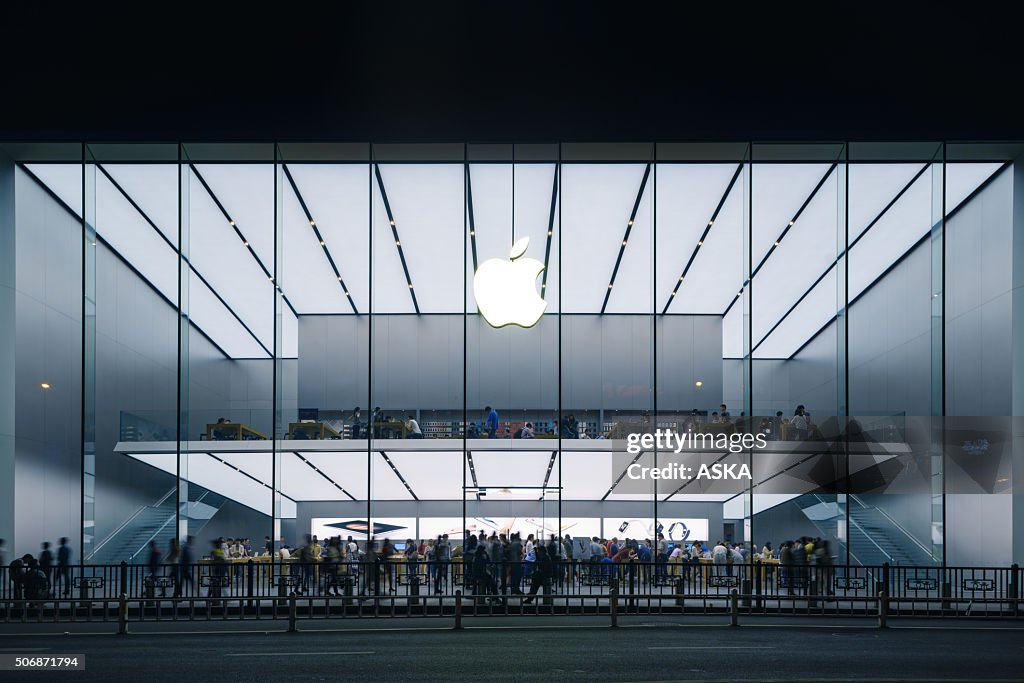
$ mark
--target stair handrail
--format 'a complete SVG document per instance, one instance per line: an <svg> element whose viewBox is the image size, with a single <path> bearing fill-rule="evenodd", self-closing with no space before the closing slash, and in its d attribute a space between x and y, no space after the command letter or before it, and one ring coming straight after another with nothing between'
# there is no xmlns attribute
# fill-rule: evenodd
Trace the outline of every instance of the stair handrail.
<svg viewBox="0 0 1024 683"><path fill-rule="evenodd" d="M855 495L850 493L850 497L859 505L863 508L876 510L890 523L920 549L930 558L932 557L932 551L929 549L904 527L880 507L866 505L865 502Z"/></svg>
<svg viewBox="0 0 1024 683"><path fill-rule="evenodd" d="M888 560L890 564L897 564L894 557L884 550L864 528L854 519L848 516L848 522L861 531L864 535Z"/></svg>
<svg viewBox="0 0 1024 683"><path fill-rule="evenodd" d="M165 494L154 504L141 506L131 515L127 518L112 532L99 543L93 547L86 559L91 560L99 550L103 547L132 522L136 518L146 510L150 508L156 508L163 504L172 495L178 490L176 485Z"/></svg>

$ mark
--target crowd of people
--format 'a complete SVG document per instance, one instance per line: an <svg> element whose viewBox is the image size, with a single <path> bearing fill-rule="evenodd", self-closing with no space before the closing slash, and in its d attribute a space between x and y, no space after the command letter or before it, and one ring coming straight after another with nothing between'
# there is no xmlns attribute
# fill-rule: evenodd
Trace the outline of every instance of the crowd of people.
<svg viewBox="0 0 1024 683"><path fill-rule="evenodd" d="M72 552L67 538L61 538L55 554L51 547L51 543L47 541L42 542L38 558L29 553L13 559L8 566L8 574L14 598L31 600L48 598L52 595L70 596L72 588L71 567ZM6 542L0 538L0 568L6 564Z"/></svg>

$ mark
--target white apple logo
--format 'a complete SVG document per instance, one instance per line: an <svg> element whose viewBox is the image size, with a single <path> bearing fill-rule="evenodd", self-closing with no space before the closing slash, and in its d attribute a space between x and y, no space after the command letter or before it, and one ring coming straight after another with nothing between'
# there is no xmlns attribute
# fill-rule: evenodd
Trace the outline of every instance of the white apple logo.
<svg viewBox="0 0 1024 683"><path fill-rule="evenodd" d="M537 324L547 307L547 302L538 295L535 281L545 267L540 261L530 258L519 258L528 250L529 236L515 242L510 251L508 261L496 258L485 261L477 270L474 277L474 293L479 312L492 327L499 328L512 324L527 328Z"/></svg>

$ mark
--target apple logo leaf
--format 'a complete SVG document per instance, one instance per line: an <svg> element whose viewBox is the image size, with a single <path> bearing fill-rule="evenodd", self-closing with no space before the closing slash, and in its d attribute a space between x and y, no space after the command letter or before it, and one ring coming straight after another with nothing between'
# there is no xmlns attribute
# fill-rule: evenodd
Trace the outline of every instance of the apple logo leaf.
<svg viewBox="0 0 1024 683"><path fill-rule="evenodd" d="M529 236L521 238L515 242L510 250L509 255L510 260L515 260L524 254L528 248L529 244Z"/></svg>

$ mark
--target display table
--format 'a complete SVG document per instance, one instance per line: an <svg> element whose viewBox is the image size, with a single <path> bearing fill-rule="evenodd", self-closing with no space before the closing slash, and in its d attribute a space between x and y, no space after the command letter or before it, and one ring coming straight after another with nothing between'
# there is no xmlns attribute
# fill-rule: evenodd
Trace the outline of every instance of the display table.
<svg viewBox="0 0 1024 683"><path fill-rule="evenodd" d="M325 423L320 422L306 423L289 423L289 430L286 438L300 440L305 439L314 440L341 439L342 435Z"/></svg>
<svg viewBox="0 0 1024 683"><path fill-rule="evenodd" d="M206 441L233 441L256 440L268 440L266 435L242 423L212 423L206 425Z"/></svg>

